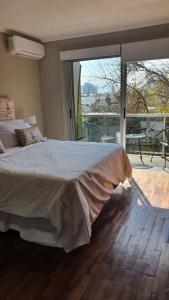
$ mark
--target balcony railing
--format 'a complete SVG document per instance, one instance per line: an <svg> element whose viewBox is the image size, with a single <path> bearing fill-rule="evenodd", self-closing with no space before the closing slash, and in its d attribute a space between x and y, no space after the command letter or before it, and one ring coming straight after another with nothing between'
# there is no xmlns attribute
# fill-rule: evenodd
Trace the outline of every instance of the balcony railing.
<svg viewBox="0 0 169 300"><path fill-rule="evenodd" d="M107 142L120 143L120 114L116 113L105 112L105 113L82 113L81 124L79 125L78 132L79 137L83 140L89 141L100 142ZM145 133L146 137L142 141L142 150L147 154L151 154L154 142L153 138L153 134L169 126L169 113L143 113L139 114L126 114L126 134L133 133ZM134 148L135 141L131 140L127 141L127 153L135 153L139 150L137 143ZM163 151L159 145L156 145L155 152L157 155L161 155Z"/></svg>

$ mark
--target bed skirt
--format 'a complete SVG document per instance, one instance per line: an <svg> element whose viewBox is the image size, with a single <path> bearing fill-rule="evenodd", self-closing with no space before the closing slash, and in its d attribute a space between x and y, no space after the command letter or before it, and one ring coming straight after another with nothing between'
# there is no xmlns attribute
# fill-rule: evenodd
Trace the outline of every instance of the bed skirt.
<svg viewBox="0 0 169 300"><path fill-rule="evenodd" d="M20 237L25 240L30 242L34 242L42 245L61 248L62 246L56 238L57 235L56 230L52 225L49 220L42 218L26 218L2 212L0 212L0 230L1 232L5 232L10 229L16 230L20 233Z"/></svg>

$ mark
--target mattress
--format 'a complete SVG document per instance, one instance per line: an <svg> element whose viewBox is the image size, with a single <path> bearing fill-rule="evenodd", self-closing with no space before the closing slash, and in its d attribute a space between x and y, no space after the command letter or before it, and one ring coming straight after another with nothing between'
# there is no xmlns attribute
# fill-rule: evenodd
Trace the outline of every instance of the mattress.
<svg viewBox="0 0 169 300"><path fill-rule="evenodd" d="M131 166L127 156L123 148L114 144L76 142L52 140L47 140L43 142L24 147L19 147L0 155L0 211L9 215L14 215L23 218L41 218L50 221L56 233L56 239L61 246L68 252L79 246L89 243L91 235L91 227L97 216L117 185L131 175Z"/></svg>

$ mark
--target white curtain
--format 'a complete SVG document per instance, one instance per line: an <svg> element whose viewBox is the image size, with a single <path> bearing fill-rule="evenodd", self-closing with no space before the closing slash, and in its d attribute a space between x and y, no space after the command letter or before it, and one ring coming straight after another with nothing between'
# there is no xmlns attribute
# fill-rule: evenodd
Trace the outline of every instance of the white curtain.
<svg viewBox="0 0 169 300"><path fill-rule="evenodd" d="M123 44L121 46L121 57L123 62L127 62L145 60L161 59L165 58L169 58L169 38L160 38L162 39L158 39L143 41L135 42Z"/></svg>
<svg viewBox="0 0 169 300"><path fill-rule="evenodd" d="M109 45L105 46L93 47L88 48L78 49L63 51L60 52L60 57L61 61L72 60L77 60L97 58L102 57L119 56L120 54L120 45L118 44L116 45Z"/></svg>
<svg viewBox="0 0 169 300"><path fill-rule="evenodd" d="M75 140L75 131L76 133L75 126L75 111L74 96L74 92L73 73L73 62L71 61L64 61L63 63L62 61L63 67L63 95L65 99L66 110L67 118L68 130L68 134L69 140Z"/></svg>
<svg viewBox="0 0 169 300"><path fill-rule="evenodd" d="M73 68L74 86L74 100L75 118L75 134L76 140L79 139L80 135L81 123L81 87L80 89L81 81L81 67L80 62L74 62L73 64Z"/></svg>

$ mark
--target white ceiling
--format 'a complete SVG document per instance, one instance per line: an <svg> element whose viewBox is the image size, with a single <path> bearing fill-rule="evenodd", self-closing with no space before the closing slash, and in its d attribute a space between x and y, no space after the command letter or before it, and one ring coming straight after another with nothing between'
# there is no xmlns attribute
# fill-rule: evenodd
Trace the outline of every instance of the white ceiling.
<svg viewBox="0 0 169 300"><path fill-rule="evenodd" d="M169 0L0 0L0 32L15 31L26 34L44 41L51 41L61 39L97 34L111 32L125 29L148 26L167 23L169 22Z"/></svg>

